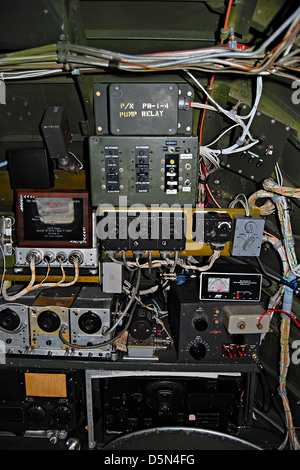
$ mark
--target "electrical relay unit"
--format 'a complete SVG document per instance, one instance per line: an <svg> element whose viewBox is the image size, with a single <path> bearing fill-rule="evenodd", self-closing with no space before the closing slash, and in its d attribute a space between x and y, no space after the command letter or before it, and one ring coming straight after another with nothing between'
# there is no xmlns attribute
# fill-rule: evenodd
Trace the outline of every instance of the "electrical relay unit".
<svg viewBox="0 0 300 470"><path fill-rule="evenodd" d="M124 83L118 82L110 84L96 83L94 87L95 117L95 131L97 135L104 135L109 134L118 136L125 135L155 136L192 135L193 123L193 111L189 106L194 94L193 88L188 83Z"/></svg>

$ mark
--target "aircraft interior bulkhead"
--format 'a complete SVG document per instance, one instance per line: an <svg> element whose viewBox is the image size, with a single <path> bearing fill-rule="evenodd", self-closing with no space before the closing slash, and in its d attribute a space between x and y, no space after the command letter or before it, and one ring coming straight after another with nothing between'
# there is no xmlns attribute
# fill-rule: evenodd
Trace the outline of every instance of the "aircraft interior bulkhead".
<svg viewBox="0 0 300 470"><path fill-rule="evenodd" d="M201 450L300 451L300 105L300 3L283 0L11 0L0 5L0 450L81 450L102 452L105 464L197 464Z"/></svg>

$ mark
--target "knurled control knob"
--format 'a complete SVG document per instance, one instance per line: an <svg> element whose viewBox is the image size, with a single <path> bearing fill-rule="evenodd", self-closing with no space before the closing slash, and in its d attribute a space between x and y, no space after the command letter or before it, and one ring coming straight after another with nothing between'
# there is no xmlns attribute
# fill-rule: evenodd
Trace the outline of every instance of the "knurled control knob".
<svg viewBox="0 0 300 470"><path fill-rule="evenodd" d="M72 411L66 406L60 405L62 406L58 406L53 412L53 419L56 424L61 425L66 425L72 418Z"/></svg>
<svg viewBox="0 0 300 470"><path fill-rule="evenodd" d="M198 360L200 360L204 358L206 354L206 346L202 343L197 341L191 345L189 351L189 352L193 359Z"/></svg>
<svg viewBox="0 0 300 470"><path fill-rule="evenodd" d="M203 317L196 317L193 321L194 328L198 331L205 331L207 329L208 325L208 324L207 320Z"/></svg>
<svg viewBox="0 0 300 470"><path fill-rule="evenodd" d="M33 405L29 407L28 407L26 411L26 414L30 421L35 423L39 423L45 419L46 415L46 413L43 407L39 405Z"/></svg>

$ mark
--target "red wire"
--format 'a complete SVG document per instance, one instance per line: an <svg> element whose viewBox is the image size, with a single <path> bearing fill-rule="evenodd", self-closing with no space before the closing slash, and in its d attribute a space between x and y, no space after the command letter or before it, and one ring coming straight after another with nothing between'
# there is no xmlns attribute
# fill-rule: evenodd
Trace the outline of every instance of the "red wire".
<svg viewBox="0 0 300 470"><path fill-rule="evenodd" d="M269 310L268 310L261 315L258 321L259 324L262 318L262 317L270 312L276 311L279 312L283 313L287 315L296 323L299 328L300 326L300 324L294 316L288 312L284 311L285 310L275 309L271 309Z"/></svg>
<svg viewBox="0 0 300 470"><path fill-rule="evenodd" d="M207 207L209 203L209 199L210 200L208 191L206 189L206 193L207 203L206 201L205 207Z"/></svg>
<svg viewBox="0 0 300 470"><path fill-rule="evenodd" d="M228 5L225 19L224 23L224 27L223 28L225 32L227 29L228 22L231 9L233 2L233 0L229 0L229 1ZM220 42L223 44L223 41Z"/></svg>

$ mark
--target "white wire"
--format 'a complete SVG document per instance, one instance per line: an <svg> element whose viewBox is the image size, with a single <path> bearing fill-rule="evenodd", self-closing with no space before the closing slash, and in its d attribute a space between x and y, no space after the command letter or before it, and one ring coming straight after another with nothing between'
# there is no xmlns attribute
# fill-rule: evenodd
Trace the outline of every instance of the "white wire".
<svg viewBox="0 0 300 470"><path fill-rule="evenodd" d="M68 149L69 154L79 163L79 172L82 168L83 170L83 165L82 163L74 153L69 150Z"/></svg>
<svg viewBox="0 0 300 470"><path fill-rule="evenodd" d="M258 75L257 80L257 85L256 96L253 108L252 108L248 122L241 137L241 139L246 138L255 115L262 95L263 88L263 84L262 77Z"/></svg>
<svg viewBox="0 0 300 470"><path fill-rule="evenodd" d="M42 70L30 71L21 71L7 72L3 72L3 77L5 80L20 79L34 78L43 76L50 75L63 72L62 71L62 69L53 69L49 70L45 69L40 69Z"/></svg>
<svg viewBox="0 0 300 470"><path fill-rule="evenodd" d="M191 102L190 105L192 108L207 109L205 110L215 111L219 111L213 106L196 102Z"/></svg>
<svg viewBox="0 0 300 470"><path fill-rule="evenodd" d="M262 90L262 77L258 77L259 79L257 83L257 92L254 106L250 113L250 122L248 122L246 126L243 121L237 114L232 112L225 109L218 103L212 97L203 86L197 79L190 71L185 69L185 71L196 84L203 92L207 97L216 107L216 108L228 118L232 120L243 128L243 132L240 140L245 140L247 135L250 140L255 142L256 145L259 141L254 139L251 135L249 130L257 108L261 96Z"/></svg>
<svg viewBox="0 0 300 470"><path fill-rule="evenodd" d="M203 86L197 79L189 70L185 69L185 73L190 76L190 77L197 85L203 92L207 97L215 106L217 109L231 119L235 121L236 121L235 116L228 111L223 108L220 104L216 102Z"/></svg>
<svg viewBox="0 0 300 470"><path fill-rule="evenodd" d="M249 206L247 198L244 193L239 193L229 205L229 208L234 208L236 204L240 202L243 206L245 210L246 216L249 216L250 214Z"/></svg>
<svg viewBox="0 0 300 470"><path fill-rule="evenodd" d="M275 166L275 171L278 185L281 186L283 186L283 178L281 170L279 165L278 162L277 162Z"/></svg>
<svg viewBox="0 0 300 470"><path fill-rule="evenodd" d="M220 139L228 132L234 128L240 125L238 124L240 123L237 123L228 128L224 131L213 141L209 144L206 144L205 146L206 148L209 147L214 144Z"/></svg>

